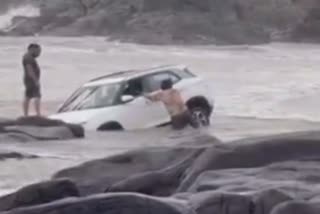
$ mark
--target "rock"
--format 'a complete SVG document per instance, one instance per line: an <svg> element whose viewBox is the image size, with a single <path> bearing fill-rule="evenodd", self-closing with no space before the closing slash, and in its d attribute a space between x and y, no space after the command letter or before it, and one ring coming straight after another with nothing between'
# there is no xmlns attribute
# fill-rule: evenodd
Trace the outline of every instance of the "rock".
<svg viewBox="0 0 320 214"><path fill-rule="evenodd" d="M212 192L205 192L193 195L189 199L189 204L197 214L210 214L214 213L221 214L251 214L254 208L250 197L233 194L222 193Z"/></svg>
<svg viewBox="0 0 320 214"><path fill-rule="evenodd" d="M65 177L74 181L84 195L98 193L103 191L114 192L136 192L159 196L168 196L175 192L195 192L213 190L219 190L232 193L255 192L263 191L277 187L290 196L297 191L296 184L300 184L299 194L306 197L306 193L311 193L308 182L318 180L318 176L313 173L318 171L318 163L317 157L320 151L320 132L301 132L296 133L241 140L224 145L214 144L210 146L206 143L204 147L182 148L155 150L149 149L126 153L122 155L86 163L81 166L59 172L55 177ZM296 173L296 171L304 172L304 177ZM285 183L282 179L293 178ZM277 175L269 177L264 174ZM240 188L238 182L243 184ZM305 157L309 160L302 161ZM306 183L303 179L308 180Z"/></svg>
<svg viewBox="0 0 320 214"><path fill-rule="evenodd" d="M292 36L295 41L299 41L301 42L305 41L312 42L319 42L320 40L320 26L319 28L320 20L320 3L319 6L311 9L310 10L307 15L300 24L293 29L293 31Z"/></svg>
<svg viewBox="0 0 320 214"><path fill-rule="evenodd" d="M153 0L121 0L117 1L107 0L103 1L89 0L84 1L72 0L65 1L61 0L42 0L40 4L40 19L28 19L14 28L8 33L19 35L32 35L36 34L66 36L76 36L91 35L106 36L110 39L148 44L217 44L221 45L230 44L257 44L270 42L275 31L280 36L292 28L305 29L307 25L298 27L299 23L317 2L314 0L309 3L301 3L297 0L278 0L274 1L248 0L241 1L237 0L213 1L207 0L165 0L161 1ZM313 30L318 29L315 21L310 26L311 34L316 37ZM39 4L38 0L29 0L33 3ZM10 4L6 0L3 6ZM285 38L289 41L291 35ZM16 1L13 5L20 5Z"/></svg>
<svg viewBox="0 0 320 214"><path fill-rule="evenodd" d="M192 213L190 209L181 202L175 200L155 198L142 195L134 194L105 194L85 198L67 199L61 201L39 206L14 210L5 214L44 214L42 213L51 214L61 214L65 213L72 214L116 214L120 213L125 214L137 214L135 213L144 214L187 214Z"/></svg>
<svg viewBox="0 0 320 214"><path fill-rule="evenodd" d="M17 134L28 135L32 138L39 140L64 140L71 139L75 137L70 129L61 126L47 127L41 127L41 128L33 126L11 126L5 128L5 132L11 134L15 133Z"/></svg>
<svg viewBox="0 0 320 214"><path fill-rule="evenodd" d="M261 191L254 195L253 200L252 200L255 206L254 207L254 214L260 214L271 213L272 209L281 203L293 200L294 199L283 192L276 189L268 189L270 190Z"/></svg>
<svg viewBox="0 0 320 214"><path fill-rule="evenodd" d="M107 190L109 192L134 192L143 193L148 195L159 196L170 196L175 190L178 186L182 175L194 160L196 158L202 153L201 148L187 156L179 162L168 167L160 170L147 172L131 176L128 178L114 184L110 186Z"/></svg>
<svg viewBox="0 0 320 214"><path fill-rule="evenodd" d="M281 204L273 209L271 213L272 214L318 214L320 211L320 204L315 203L311 203L300 201L295 201L291 202L288 202Z"/></svg>
<svg viewBox="0 0 320 214"><path fill-rule="evenodd" d="M215 146L209 148L198 157L190 168L186 173L185 178L178 189L178 192L182 192L187 190L201 173L205 171L212 170L239 168L248 168L265 166L273 163L293 160L297 160L308 157L317 157L320 151L320 131L313 131L311 132L299 132L295 133L271 136L257 138L247 139L236 141L230 144L229 147L219 148Z"/></svg>
<svg viewBox="0 0 320 214"><path fill-rule="evenodd" d="M0 138L4 141L11 141L26 142L34 140L64 140L74 138L80 138L84 137L84 129L82 126L73 124L68 124L58 120L53 120L45 118L39 117L29 117L25 118L19 118L16 120L4 120L0 122Z"/></svg>
<svg viewBox="0 0 320 214"><path fill-rule="evenodd" d="M4 211L11 210L16 208L37 205L47 203L68 197L75 197L80 196L76 186L72 182L68 180L54 180L46 182L39 183L24 187L16 192L6 196L0 198L0 211Z"/></svg>
<svg viewBox="0 0 320 214"><path fill-rule="evenodd" d="M32 36L39 32L41 28L41 23L39 18L37 17L24 17L18 16L20 17L15 17L12 24L6 31L7 36Z"/></svg>
<svg viewBox="0 0 320 214"><path fill-rule="evenodd" d="M312 131L253 138L240 140L224 144L219 143L215 138L204 137L190 138L199 140L201 142L191 142L185 139L184 144L171 148L157 148L136 150L104 159L92 161L79 166L58 172L52 179L66 179L77 186L77 198L59 199L75 195L69 194L52 194L50 188L39 191L46 197L51 196L47 201L39 201L37 188L25 191L19 202L24 201L24 198L36 198L35 206L27 207L31 203L18 203L19 209L11 210L14 206L8 207L8 201L13 200L13 196L0 199L0 208L10 211L5 214L75 213L79 214L112 213L148 213L207 214L211 213L228 214L289 214L299 213L308 214L319 213L320 177L319 173L320 131ZM105 189L109 192L101 194Z"/></svg>
<svg viewBox="0 0 320 214"><path fill-rule="evenodd" d="M39 157L35 155L24 154L16 152L5 151L1 151L0 149L0 161L3 161L9 159L20 159L18 160L27 159L33 159Z"/></svg>
<svg viewBox="0 0 320 214"><path fill-rule="evenodd" d="M179 177L175 172L182 173L181 170L176 171L172 170L171 166L175 169L180 168L185 169L186 165L190 164L191 159L199 153L203 149L199 148L162 148L164 149L157 148L153 149L148 149L129 152L104 159L92 161L76 167L60 171L53 178L67 178L76 183L82 194L86 195L104 192L107 188L108 191L120 191L126 189L139 192L139 191L155 192L162 187L167 186L172 182L175 183ZM163 177L157 177L157 175L170 175L176 178L168 183L164 182L163 186L154 186L154 184L164 181L168 181ZM129 185L132 181L135 185ZM154 181L153 178L159 179Z"/></svg>
<svg viewBox="0 0 320 214"><path fill-rule="evenodd" d="M279 195L279 198L295 197L304 198L310 198L320 190L314 186L311 188L310 184L315 184L319 181L320 177L316 172L319 170L318 161L290 161L288 162L282 162L259 168L247 168L231 169L207 171L201 174L187 191L189 192L216 191L243 194L254 194L259 193L256 197L261 197L260 193L266 194L270 194ZM275 192L274 189L276 189L280 192Z"/></svg>

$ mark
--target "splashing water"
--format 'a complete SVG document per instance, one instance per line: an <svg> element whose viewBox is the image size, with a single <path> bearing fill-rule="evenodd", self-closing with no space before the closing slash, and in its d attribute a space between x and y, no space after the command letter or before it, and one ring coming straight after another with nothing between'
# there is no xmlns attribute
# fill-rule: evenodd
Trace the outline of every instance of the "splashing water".
<svg viewBox="0 0 320 214"><path fill-rule="evenodd" d="M24 5L22 6L21 6L9 9L5 14L0 15L0 30L6 30L12 26L12 22L13 18L18 16L31 17L36 17L40 15L40 9L32 5Z"/></svg>

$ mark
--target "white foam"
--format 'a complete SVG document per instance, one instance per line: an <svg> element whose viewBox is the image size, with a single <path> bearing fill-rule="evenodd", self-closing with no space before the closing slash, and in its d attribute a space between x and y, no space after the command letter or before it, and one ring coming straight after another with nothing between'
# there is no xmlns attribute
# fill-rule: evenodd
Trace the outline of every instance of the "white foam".
<svg viewBox="0 0 320 214"><path fill-rule="evenodd" d="M40 9L32 5L24 5L22 6L21 6L9 9L5 14L0 15L0 29L5 30L10 29L12 26L12 19L17 16L32 17L36 17L40 15Z"/></svg>

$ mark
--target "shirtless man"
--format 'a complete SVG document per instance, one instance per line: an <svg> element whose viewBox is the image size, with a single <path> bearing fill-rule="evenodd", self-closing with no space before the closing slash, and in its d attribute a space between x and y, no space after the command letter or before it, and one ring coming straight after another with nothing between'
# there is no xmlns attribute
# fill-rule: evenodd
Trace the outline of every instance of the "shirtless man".
<svg viewBox="0 0 320 214"><path fill-rule="evenodd" d="M146 95L146 99L147 98L154 102L160 101L164 103L165 107L166 107L171 118L172 125L174 129L182 129L186 127L187 125L191 123L191 118L188 110L183 100L179 91L175 89L173 89L173 84L172 82L169 78L168 80L164 80L161 84L161 90L158 91L148 95Z"/></svg>

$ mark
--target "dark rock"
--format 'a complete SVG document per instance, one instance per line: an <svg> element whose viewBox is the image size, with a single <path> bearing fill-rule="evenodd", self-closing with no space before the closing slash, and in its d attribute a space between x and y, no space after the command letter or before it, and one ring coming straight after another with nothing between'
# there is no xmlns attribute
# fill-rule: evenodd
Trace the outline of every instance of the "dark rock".
<svg viewBox="0 0 320 214"><path fill-rule="evenodd" d="M210 214L214 213L221 214L248 214L252 213L253 209L254 209L253 204L250 198L251 197L232 194L212 192L204 192L198 194L192 195L189 199L189 204L197 214Z"/></svg>
<svg viewBox="0 0 320 214"><path fill-rule="evenodd" d="M194 152L187 156L179 162L168 167L157 171L152 171L139 174L131 176L128 178L114 184L110 186L107 190L109 192L134 192L143 193L148 195L159 196L170 196L175 190L178 187L181 177L183 174L197 157L203 152L200 148L199 150Z"/></svg>
<svg viewBox="0 0 320 214"><path fill-rule="evenodd" d="M290 26L295 26L306 8L294 5L290 0L285 0L278 4L274 4L270 1L250 0L243 1L231 0L220 1L198 0L165 0L161 1L153 0L124 0L114 1L110 0L102 1L89 0L83 1L71 0L67 1L59 0L42 0L40 6L40 19L31 18L16 27L9 33L25 35L31 35L37 33L48 35L73 36L90 35L104 35L111 39L148 44L237 44L253 44L270 42L272 30L281 31L285 30Z"/></svg>
<svg viewBox="0 0 320 214"><path fill-rule="evenodd" d="M100 160L91 161L80 166L58 172L53 178L66 178L70 179L77 184L82 194L86 195L89 194L100 193L106 190L111 191L131 190L137 192L155 192L162 189L165 192L172 190L165 190L164 186L170 187L171 182L174 183L179 179L179 175L192 160L202 149L200 148L171 148L163 149L157 148L155 149L150 149L134 151ZM170 175L176 179L170 180L166 179L164 175ZM161 183L164 185L158 187L154 184L158 184ZM129 185L132 181L135 185Z"/></svg>
<svg viewBox="0 0 320 214"><path fill-rule="evenodd" d="M281 203L293 200L293 198L283 192L276 189L272 189L268 190L262 191L254 195L253 200L252 200L255 206L254 205L255 214L260 214L271 213L272 209Z"/></svg>
<svg viewBox="0 0 320 214"><path fill-rule="evenodd" d="M202 173L188 190L188 192L194 192L209 191L211 190L242 194L253 194L263 192L263 195L268 194L272 194L279 195L279 198L284 198L288 197L297 198L295 197L304 198L311 198L318 190L318 188L311 188L310 184L318 182L320 178L317 172L319 170L318 161L291 161L289 162L285 162L273 164L262 168L244 168L207 171ZM274 189L276 189L280 192L275 192Z"/></svg>
<svg viewBox="0 0 320 214"><path fill-rule="evenodd" d="M168 196L175 192L194 192L216 190L239 194L265 191L269 189L277 188L292 197L297 193L302 197L309 197L312 192L309 183L320 180L315 172L319 171L317 158L320 151L320 132L302 132L296 133L249 139L233 142L227 145L215 144L209 147L206 142L205 147L155 150L151 149L132 152L109 158L90 162L78 167L59 172L55 177L65 177L73 180L79 187L83 194L92 194L101 192L105 190L109 192L136 192L159 196ZM287 178L287 182L282 181Z"/></svg>
<svg viewBox="0 0 320 214"><path fill-rule="evenodd" d="M317 157L320 151L320 132L316 131L311 132L302 132L280 135L241 140L231 143L228 148L217 148L214 146L208 149L196 159L190 169L186 174L185 178L182 182L178 190L180 192L186 191L193 183L198 176L204 171L213 170L237 168L248 168L265 166L273 163L299 159L309 157Z"/></svg>
<svg viewBox="0 0 320 214"><path fill-rule="evenodd" d="M59 120L54 120L46 118L40 117L23 117L16 120L4 120L0 122L0 137L5 137L1 139L10 139L17 140L20 142L27 142L31 140L59 140L75 138L81 138L85 136L84 129L82 126L74 124L69 124Z"/></svg>
<svg viewBox="0 0 320 214"><path fill-rule="evenodd" d="M14 193L0 198L0 211L4 211L11 210L16 208L37 205L47 203L68 197L75 197L80 196L76 186L72 182L68 180L54 180L50 181L31 185L23 188Z"/></svg>
<svg viewBox="0 0 320 214"><path fill-rule="evenodd" d="M35 155L21 154L23 153L14 152L4 151L0 151L0 161L3 161L9 159L20 159L18 160L27 159L31 159L39 157Z"/></svg>
<svg viewBox="0 0 320 214"><path fill-rule="evenodd" d="M294 29L293 30L292 36L294 40L298 41L319 42L320 40L320 5L316 8L311 8L308 14L302 22Z"/></svg>
<svg viewBox="0 0 320 214"><path fill-rule="evenodd" d="M271 213L272 214L318 214L320 211L320 204L318 203L311 203L300 201L295 201L291 202L288 202L281 204L273 209Z"/></svg>
<svg viewBox="0 0 320 214"><path fill-rule="evenodd" d="M187 214L192 212L181 202L168 199L164 199L149 197L143 195L133 194L106 194L102 195L92 196L87 198L73 199L68 199L40 206L36 206L28 208L19 209L6 213L9 214L45 214L61 214L65 213L72 214L121 214L119 213L128 214L137 214L135 213L144 214Z"/></svg>

